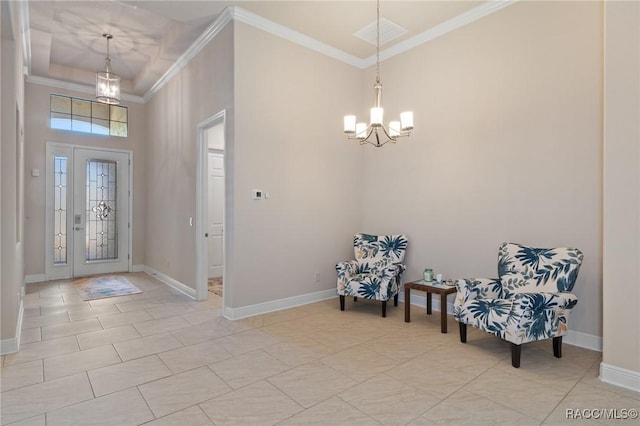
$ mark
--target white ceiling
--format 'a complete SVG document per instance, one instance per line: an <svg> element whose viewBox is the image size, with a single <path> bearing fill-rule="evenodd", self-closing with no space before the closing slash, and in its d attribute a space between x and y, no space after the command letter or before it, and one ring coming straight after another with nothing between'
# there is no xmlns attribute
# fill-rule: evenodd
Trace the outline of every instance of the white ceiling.
<svg viewBox="0 0 640 426"><path fill-rule="evenodd" d="M113 71L123 78L122 91L142 97L227 7L236 6L310 37L357 58L367 58L375 54L375 46L352 34L375 21L377 4L373 1L115 1L38 1L28 0L28 20L30 47L30 75L85 85L94 85L96 70L103 69L107 43L101 34L110 32L114 37L110 44L110 54ZM386 0L381 3L381 15L408 31L384 45L383 49L390 48L485 3L484 1L410 1Z"/></svg>

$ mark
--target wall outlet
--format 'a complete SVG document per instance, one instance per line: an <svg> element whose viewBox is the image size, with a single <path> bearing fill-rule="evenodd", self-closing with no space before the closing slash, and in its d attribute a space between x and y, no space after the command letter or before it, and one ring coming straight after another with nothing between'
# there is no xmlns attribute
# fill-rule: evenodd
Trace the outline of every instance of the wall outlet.
<svg viewBox="0 0 640 426"><path fill-rule="evenodd" d="M320 274L319 272L315 272L314 277L314 281L317 283L321 282L320 281Z"/></svg>

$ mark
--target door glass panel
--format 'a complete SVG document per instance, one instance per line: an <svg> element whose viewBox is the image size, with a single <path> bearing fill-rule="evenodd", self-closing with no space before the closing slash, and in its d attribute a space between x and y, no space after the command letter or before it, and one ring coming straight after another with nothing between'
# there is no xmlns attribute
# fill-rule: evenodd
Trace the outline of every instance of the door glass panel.
<svg viewBox="0 0 640 426"><path fill-rule="evenodd" d="M54 243L53 247L54 255L54 264L67 264L67 191L68 187L67 182L67 157L54 156L54 186L53 190L54 196L54 209L53 213L54 219Z"/></svg>
<svg viewBox="0 0 640 426"><path fill-rule="evenodd" d="M86 237L85 260L91 261L118 259L117 204L116 206L117 162L91 159L86 162Z"/></svg>

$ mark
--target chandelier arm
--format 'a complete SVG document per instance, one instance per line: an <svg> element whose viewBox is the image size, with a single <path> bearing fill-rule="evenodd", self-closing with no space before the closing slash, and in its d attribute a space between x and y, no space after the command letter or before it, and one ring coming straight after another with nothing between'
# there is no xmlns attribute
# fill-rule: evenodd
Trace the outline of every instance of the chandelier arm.
<svg viewBox="0 0 640 426"><path fill-rule="evenodd" d="M381 147L390 142L395 143L396 143L396 141L395 137L391 137L384 126L379 126L383 133L386 138L385 142L380 143L378 132L376 130L376 137L377 139L375 144L372 144L377 147Z"/></svg>
<svg viewBox="0 0 640 426"><path fill-rule="evenodd" d="M352 140L367 141L370 137L373 132L373 129L370 125L367 129L367 133L365 137L363 138L361 138L357 136L348 136L348 139Z"/></svg>

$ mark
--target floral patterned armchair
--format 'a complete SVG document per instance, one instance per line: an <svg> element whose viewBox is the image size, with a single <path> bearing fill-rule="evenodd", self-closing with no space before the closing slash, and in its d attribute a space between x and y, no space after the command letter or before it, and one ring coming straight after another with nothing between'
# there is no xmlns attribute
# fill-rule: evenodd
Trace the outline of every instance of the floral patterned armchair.
<svg viewBox="0 0 640 426"><path fill-rule="evenodd" d="M498 262L498 279L478 278L462 279L457 282L458 291L454 304L454 315L459 324L461 342L466 343L466 326L470 325L497 336L511 343L512 366L516 368L520 366L521 344L533 341L552 338L554 357L561 358L562 336L567 335L567 323L570 311L577 303L577 297L570 293L575 283L583 258L583 252L574 248L556 248L548 249L527 247L512 243L503 243L499 249Z"/></svg>
<svg viewBox="0 0 640 426"><path fill-rule="evenodd" d="M356 260L336 264L337 277L337 292L340 297L340 309L344 312L345 304L345 296L353 296L355 301L360 297L382 301L382 317L386 317L386 303L392 296L394 300L394 306L397 306L400 283L400 276L407 267L402 263L407 246L407 238L403 235L393 235L379 236L364 234L355 234L354 239L354 252Z"/></svg>

